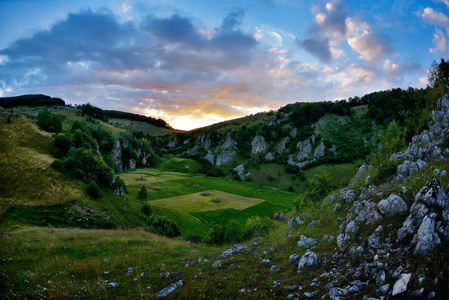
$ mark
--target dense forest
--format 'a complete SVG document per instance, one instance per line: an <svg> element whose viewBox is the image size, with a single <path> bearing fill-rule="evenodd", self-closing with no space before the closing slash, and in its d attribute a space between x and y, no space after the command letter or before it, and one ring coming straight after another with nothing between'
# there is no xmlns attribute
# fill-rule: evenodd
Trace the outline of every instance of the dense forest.
<svg viewBox="0 0 449 300"><path fill-rule="evenodd" d="M0 97L0 106L7 108L12 108L22 106L51 106L55 105L60 106L64 106L65 102L59 98L55 98L45 95L39 94L34 95L24 95L12 97Z"/></svg>

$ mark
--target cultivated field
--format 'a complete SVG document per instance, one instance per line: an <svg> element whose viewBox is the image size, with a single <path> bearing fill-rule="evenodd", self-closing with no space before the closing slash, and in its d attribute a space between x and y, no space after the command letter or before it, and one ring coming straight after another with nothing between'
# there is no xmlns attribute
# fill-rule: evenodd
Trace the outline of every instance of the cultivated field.
<svg viewBox="0 0 449 300"><path fill-rule="evenodd" d="M195 212L215 210L230 208L241 210L251 207L264 201L263 199L251 198L216 190L210 190L212 191L202 192L174 197L167 198L151 201L151 205L188 212ZM214 198L218 198L219 202L213 202ZM202 195L207 194L209 195Z"/></svg>

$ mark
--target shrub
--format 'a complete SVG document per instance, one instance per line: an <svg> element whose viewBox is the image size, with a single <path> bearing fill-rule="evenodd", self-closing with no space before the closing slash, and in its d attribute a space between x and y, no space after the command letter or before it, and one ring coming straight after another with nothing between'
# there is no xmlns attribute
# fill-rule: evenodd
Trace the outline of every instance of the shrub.
<svg viewBox="0 0 449 300"><path fill-rule="evenodd" d="M144 215L150 216L152 214L152 210L150 205L146 204L142 206L141 211Z"/></svg>
<svg viewBox="0 0 449 300"><path fill-rule="evenodd" d="M86 193L87 191L88 195L95 199L101 198L100 197L100 190L97 184L93 181L92 181L87 185L86 189Z"/></svg>
<svg viewBox="0 0 449 300"><path fill-rule="evenodd" d="M153 213L148 219L144 228L146 230L156 234L166 236L172 238L180 235L180 231L179 228L175 222L163 216L159 215L154 215Z"/></svg>
<svg viewBox="0 0 449 300"><path fill-rule="evenodd" d="M231 220L227 225L225 229L223 240L224 243L237 243L242 241L243 239L243 229L240 223L235 220Z"/></svg>
<svg viewBox="0 0 449 300"><path fill-rule="evenodd" d="M262 235L267 234L274 225L275 224L273 220L272 220L268 217L264 217L262 218L258 216L252 216L246 221L245 228L245 236L248 238L256 237Z"/></svg>
<svg viewBox="0 0 449 300"><path fill-rule="evenodd" d="M147 191L145 185L142 185L141 189L139 190L137 198L141 200L145 200L147 197Z"/></svg>
<svg viewBox="0 0 449 300"><path fill-rule="evenodd" d="M224 227L220 224L215 224L209 231L207 236L204 241L208 244L218 245L223 244L224 240L225 232L225 227Z"/></svg>

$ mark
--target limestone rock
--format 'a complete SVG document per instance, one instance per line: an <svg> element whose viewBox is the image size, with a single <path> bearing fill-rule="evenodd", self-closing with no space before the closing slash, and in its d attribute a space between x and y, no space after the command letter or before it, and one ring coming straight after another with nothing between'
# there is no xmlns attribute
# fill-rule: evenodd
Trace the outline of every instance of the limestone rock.
<svg viewBox="0 0 449 300"><path fill-rule="evenodd" d="M418 230L413 239L412 243L415 247L414 254L417 255L424 256L437 245L441 243L437 233L435 233L435 218L437 214L433 213L429 216L425 216Z"/></svg>
<svg viewBox="0 0 449 300"><path fill-rule="evenodd" d="M375 204L373 202L366 200L362 200L364 201L358 201L354 203L353 208L354 214L355 216L354 221L360 223L364 223L368 225L374 224L383 219L383 217L377 211L375 208Z"/></svg>
<svg viewBox="0 0 449 300"><path fill-rule="evenodd" d="M356 198L356 191L345 188L341 190L338 197L338 201L353 202Z"/></svg>
<svg viewBox="0 0 449 300"><path fill-rule="evenodd" d="M323 142L321 142L316 148L313 155L314 158L319 158L323 156L324 156L325 152L325 146Z"/></svg>
<svg viewBox="0 0 449 300"><path fill-rule="evenodd" d="M306 236L302 235L301 234L300 241L298 241L298 247L303 248L316 248L318 242L315 239L311 238L307 238Z"/></svg>
<svg viewBox="0 0 449 300"><path fill-rule="evenodd" d="M298 264L298 267L297 272L300 273L301 269L305 267L312 266L317 266L319 263L318 256L313 252L308 249L306 253L302 256Z"/></svg>
<svg viewBox="0 0 449 300"><path fill-rule="evenodd" d="M219 148L219 149L224 150L231 150L236 149L237 143L237 142L232 139L230 135L230 133L228 133L226 138L222 145Z"/></svg>
<svg viewBox="0 0 449 300"><path fill-rule="evenodd" d="M164 297L168 295L170 293L184 286L185 284L186 283L182 280L180 280L176 282L167 287L155 294L156 297Z"/></svg>
<svg viewBox="0 0 449 300"><path fill-rule="evenodd" d="M415 201L421 201L431 207L439 207L445 209L449 209L449 199L446 198L446 194L443 188L440 183L436 178L431 181L427 182L425 186L415 195Z"/></svg>
<svg viewBox="0 0 449 300"><path fill-rule="evenodd" d="M226 258L233 255L234 253L239 252L243 250L249 250L248 248L240 244L236 244L231 248L223 252L222 255L225 259Z"/></svg>
<svg viewBox="0 0 449 300"><path fill-rule="evenodd" d="M337 236L337 245L339 248L343 248L346 243L350 240L350 236L349 235L345 233L342 233Z"/></svg>
<svg viewBox="0 0 449 300"><path fill-rule="evenodd" d="M267 155L265 156L265 160L269 160L270 161L274 159L275 158L271 152L267 153Z"/></svg>
<svg viewBox="0 0 449 300"><path fill-rule="evenodd" d="M277 152L280 154L281 154L285 151L286 147L286 143L289 141L289 137L287 137L283 139L279 144L277 148Z"/></svg>
<svg viewBox="0 0 449 300"><path fill-rule="evenodd" d="M297 156L297 160L300 161L304 159L308 158L312 150L312 146L309 139L306 139L308 140L298 142L296 146L299 151L299 153Z"/></svg>
<svg viewBox="0 0 449 300"><path fill-rule="evenodd" d="M301 225L305 223L304 222L300 216L298 215L295 216L288 220L288 228L292 228L297 225Z"/></svg>
<svg viewBox="0 0 449 300"><path fill-rule="evenodd" d="M358 229L358 227L354 221L351 221L346 227L345 232L348 233L352 233L357 231Z"/></svg>
<svg viewBox="0 0 449 300"><path fill-rule="evenodd" d="M222 165L228 162L233 159L236 154L236 152L232 150L224 150L217 156L216 165L218 166Z"/></svg>
<svg viewBox="0 0 449 300"><path fill-rule="evenodd" d="M252 147L252 151L251 152L252 154L256 154L262 152L264 152L268 146L263 136L260 135L256 135L253 139L251 143Z"/></svg>
<svg viewBox="0 0 449 300"><path fill-rule="evenodd" d="M291 256L290 254L289 260L290 258L290 263L295 263L299 261L301 257L299 254L292 254Z"/></svg>
<svg viewBox="0 0 449 300"><path fill-rule="evenodd" d="M401 278L396 281L393 287L392 296L405 292L407 290L407 286L411 278L412 274L410 273L406 274L402 274Z"/></svg>
<svg viewBox="0 0 449 300"><path fill-rule="evenodd" d="M404 212L408 209L407 205L403 199L397 195L391 194L388 198L381 200L377 205L377 207L382 215L385 217L390 217Z"/></svg>
<svg viewBox="0 0 449 300"><path fill-rule="evenodd" d="M212 164L214 164L215 158L213 154L212 154L210 150L208 150L208 152L205 156L204 158L210 162Z"/></svg>

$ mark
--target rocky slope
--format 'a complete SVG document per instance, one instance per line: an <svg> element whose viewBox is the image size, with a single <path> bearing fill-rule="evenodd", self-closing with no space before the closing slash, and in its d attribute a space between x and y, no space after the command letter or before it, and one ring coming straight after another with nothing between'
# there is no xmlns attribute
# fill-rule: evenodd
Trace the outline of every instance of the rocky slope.
<svg viewBox="0 0 449 300"><path fill-rule="evenodd" d="M429 129L414 137L406 151L391 156L390 163L397 164L396 172L387 178L386 182L377 185L372 184L373 178L381 170L371 170L365 165L360 169L351 186L329 196L324 201L332 201L335 211L347 208L348 212L345 218L338 219L339 231L336 237L324 236L322 242L302 236L297 246L309 249L301 258L292 254L291 260L298 260L298 272L303 272L306 267L319 266L326 269L321 275L319 280L327 290L325 294L313 292L290 294L287 299L297 299L305 297L319 297L333 299L345 298L351 295L358 299L362 298L366 291L374 289L377 297L368 299L388 299L399 294L406 298L445 298L441 291L447 290L449 270L447 263L447 253L443 247L448 246L449 236L449 197L448 193L449 185L445 187L441 182L448 183L447 171L438 169L449 167L447 141L449 130L449 96L438 100L438 110L432 111L433 120L429 125ZM317 243L324 243L335 238L337 246L336 250L330 257L326 253L314 254L313 249ZM289 221L289 227L301 226L302 220L297 216Z"/></svg>

